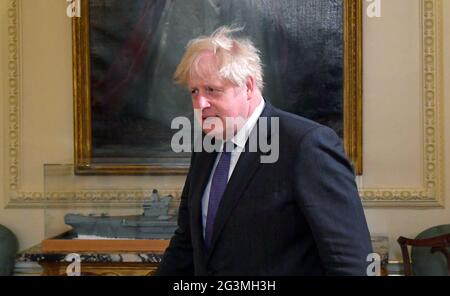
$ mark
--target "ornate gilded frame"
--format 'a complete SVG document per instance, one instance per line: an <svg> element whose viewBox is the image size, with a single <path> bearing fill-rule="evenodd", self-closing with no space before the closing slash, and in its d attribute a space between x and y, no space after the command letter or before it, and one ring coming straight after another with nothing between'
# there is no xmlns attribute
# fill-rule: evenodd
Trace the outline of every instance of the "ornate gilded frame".
<svg viewBox="0 0 450 296"><path fill-rule="evenodd" d="M150 164L135 165L127 164L101 164L92 162L92 139L90 78L89 33L89 0L81 0L81 9L82 13L80 18L73 18L73 72L74 114L74 145L75 169L78 174L186 174L187 168L167 168ZM344 145L349 158L353 163L357 174L362 174L362 0L344 0L344 103L344 119Z"/></svg>
<svg viewBox="0 0 450 296"><path fill-rule="evenodd" d="M442 82L442 17L441 0L420 0L421 9L422 39L422 50L421 48L423 82L422 86L423 126L422 156L423 166L423 183L418 186L410 188L396 187L388 188L384 187L360 188L360 194L366 207L442 207L444 203L443 190L444 186L443 161L443 111ZM4 150L4 205L9 208L26 208L33 207L42 208L50 204L68 206L67 199L75 196L76 202L89 204L98 203L110 203L114 201L120 206L139 203L147 193L142 191L136 191L112 192L107 190L91 192L49 192L45 195L41 190L24 190L22 174L23 162L22 152L24 148L22 139L23 105L21 71L21 0L8 0L5 5L7 10L4 28L5 48L5 82L4 121L5 125ZM171 194L178 196L181 189L177 188L174 192L162 192L162 194Z"/></svg>
<svg viewBox="0 0 450 296"><path fill-rule="evenodd" d="M363 1L357 0L344 0L344 89L344 146L347 154L354 166L357 175L362 175L363 169L362 124L363 115L362 106L362 96L363 92L362 73L362 25Z"/></svg>

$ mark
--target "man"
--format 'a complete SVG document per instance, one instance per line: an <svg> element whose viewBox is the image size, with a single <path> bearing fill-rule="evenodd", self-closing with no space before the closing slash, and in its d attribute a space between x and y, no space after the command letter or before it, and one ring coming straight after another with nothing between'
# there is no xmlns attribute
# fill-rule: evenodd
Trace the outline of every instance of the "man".
<svg viewBox="0 0 450 296"><path fill-rule="evenodd" d="M213 137L225 146L222 152L193 152L190 168L183 191L179 209L178 226L158 270L156 275L366 275L366 256L372 252L370 238L363 210L354 180L352 168L345 155L339 138L331 129L298 116L276 109L262 98L263 79L261 63L258 51L249 40L232 38L232 29L221 27L209 37L202 37L191 41L175 73L175 82L187 86L192 96L192 103L206 137ZM261 128L266 139L257 139L276 143L278 160L270 162L261 161L266 153L260 150L251 151L249 141ZM260 124L267 119L277 118L276 124Z"/></svg>

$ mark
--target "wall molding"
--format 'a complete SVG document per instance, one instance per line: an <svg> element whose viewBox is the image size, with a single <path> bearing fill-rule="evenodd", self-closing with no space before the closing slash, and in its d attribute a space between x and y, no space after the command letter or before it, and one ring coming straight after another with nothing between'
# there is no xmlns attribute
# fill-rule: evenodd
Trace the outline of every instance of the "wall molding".
<svg viewBox="0 0 450 296"><path fill-rule="evenodd" d="M418 188L361 188L360 194L366 207L444 207L443 187L444 175L442 164L443 160L443 123L442 64L442 17L441 0L421 0L422 49L422 78L423 150L423 185Z"/></svg>
<svg viewBox="0 0 450 296"><path fill-rule="evenodd" d="M423 185L418 188L360 188L360 194L366 207L442 207L444 202L443 193L443 144L442 87L441 83L442 75L442 34L441 25L442 19L441 0L421 0L422 30L422 64L423 102ZM21 158L21 102L20 25L21 0L8 0L7 9L7 82L6 122L5 169L5 190L6 206L10 208L16 207L23 208L53 206L67 206L67 200L78 206L106 205L111 206L135 206L141 203L143 198L149 195L150 191L114 191L50 192L46 194L40 191L23 191L20 184ZM162 190L160 194L172 194L178 198L182 189Z"/></svg>

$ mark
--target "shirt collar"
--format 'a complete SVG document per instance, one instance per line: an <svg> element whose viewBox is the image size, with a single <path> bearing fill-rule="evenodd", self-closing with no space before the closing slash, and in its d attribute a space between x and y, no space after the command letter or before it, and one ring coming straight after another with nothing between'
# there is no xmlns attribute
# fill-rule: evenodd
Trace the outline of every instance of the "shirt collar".
<svg viewBox="0 0 450 296"><path fill-rule="evenodd" d="M242 128L238 131L236 135L231 138L230 141L234 143L237 147L244 148L248 137L249 137L250 133L254 127L264 108L265 104L265 103L264 99L261 99L261 101L255 109Z"/></svg>

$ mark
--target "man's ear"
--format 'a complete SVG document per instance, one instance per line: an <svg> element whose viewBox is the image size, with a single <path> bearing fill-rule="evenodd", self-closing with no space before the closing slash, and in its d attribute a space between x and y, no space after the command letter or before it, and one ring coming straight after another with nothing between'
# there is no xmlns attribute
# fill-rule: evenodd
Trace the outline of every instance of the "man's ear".
<svg viewBox="0 0 450 296"><path fill-rule="evenodd" d="M247 76L246 83L246 90L248 99L251 99L253 95L255 88L255 81L254 77L250 76Z"/></svg>

